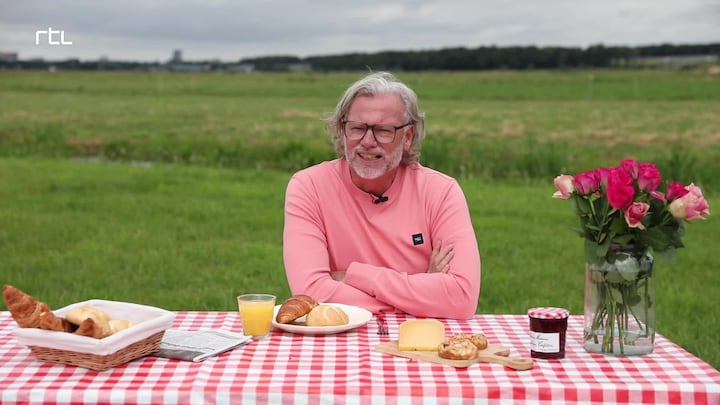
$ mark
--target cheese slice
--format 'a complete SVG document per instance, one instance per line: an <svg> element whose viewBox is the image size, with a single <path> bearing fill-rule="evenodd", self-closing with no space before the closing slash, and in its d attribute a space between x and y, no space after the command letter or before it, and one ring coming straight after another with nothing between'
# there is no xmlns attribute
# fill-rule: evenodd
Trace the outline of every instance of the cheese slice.
<svg viewBox="0 0 720 405"><path fill-rule="evenodd" d="M445 328L443 323L434 319L417 319L415 320L409 320L404 322L399 325L399 332L398 349L402 351L437 351L439 344L445 340Z"/></svg>

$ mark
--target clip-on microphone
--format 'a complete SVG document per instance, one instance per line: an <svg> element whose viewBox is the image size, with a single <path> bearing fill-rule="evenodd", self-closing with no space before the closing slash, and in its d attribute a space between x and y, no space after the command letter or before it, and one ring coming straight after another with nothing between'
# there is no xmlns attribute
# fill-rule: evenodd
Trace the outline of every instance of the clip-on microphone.
<svg viewBox="0 0 720 405"><path fill-rule="evenodd" d="M379 204L385 202L389 200L389 197L385 196L378 196L373 202L373 204Z"/></svg>

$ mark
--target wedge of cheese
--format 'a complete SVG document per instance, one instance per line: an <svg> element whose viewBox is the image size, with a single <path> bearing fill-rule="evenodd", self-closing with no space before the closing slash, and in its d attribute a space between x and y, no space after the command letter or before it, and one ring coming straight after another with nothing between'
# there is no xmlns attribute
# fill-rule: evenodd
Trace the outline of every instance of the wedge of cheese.
<svg viewBox="0 0 720 405"><path fill-rule="evenodd" d="M445 340L445 328L442 322L432 319L417 319L403 322L399 326L398 345L398 349L402 351L437 351L439 344Z"/></svg>

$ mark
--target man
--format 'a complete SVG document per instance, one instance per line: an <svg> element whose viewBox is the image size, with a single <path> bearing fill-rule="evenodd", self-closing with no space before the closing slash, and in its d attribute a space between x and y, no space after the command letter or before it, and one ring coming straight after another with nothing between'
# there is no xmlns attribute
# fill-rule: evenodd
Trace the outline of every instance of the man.
<svg viewBox="0 0 720 405"><path fill-rule="evenodd" d="M481 272L479 251L466 200L460 187L453 178L423 166L418 162L424 131L424 114L419 111L416 93L389 73L381 72L368 75L351 86L339 101L335 111L326 121L326 127L333 135L334 144L340 158L298 171L288 183L285 203L284 262L289 285L293 294L307 294L319 301L357 305L373 312L398 311L422 317L467 319L474 315L479 297Z"/></svg>

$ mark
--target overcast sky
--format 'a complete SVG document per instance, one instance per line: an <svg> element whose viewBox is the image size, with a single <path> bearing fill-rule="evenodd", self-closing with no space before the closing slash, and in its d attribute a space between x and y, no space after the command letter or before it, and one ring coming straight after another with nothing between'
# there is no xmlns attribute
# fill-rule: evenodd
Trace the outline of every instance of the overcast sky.
<svg viewBox="0 0 720 405"><path fill-rule="evenodd" d="M281 0L275 1L237 0L0 0L0 52L17 52L21 60L39 57L49 60L73 58L95 60L103 56L115 60L162 62L169 60L174 49L181 49L185 60L210 60L234 61L248 57L275 55L311 56L389 50L421 50L460 47L533 45L586 47L594 44L636 46L641 45L715 43L720 42L720 0L513 0L499 1L477 0L411 0L405 1ZM36 45L36 30L63 30L64 45L48 45L46 35L40 37L40 44ZM62 38L56 32L52 39L58 43Z"/></svg>

